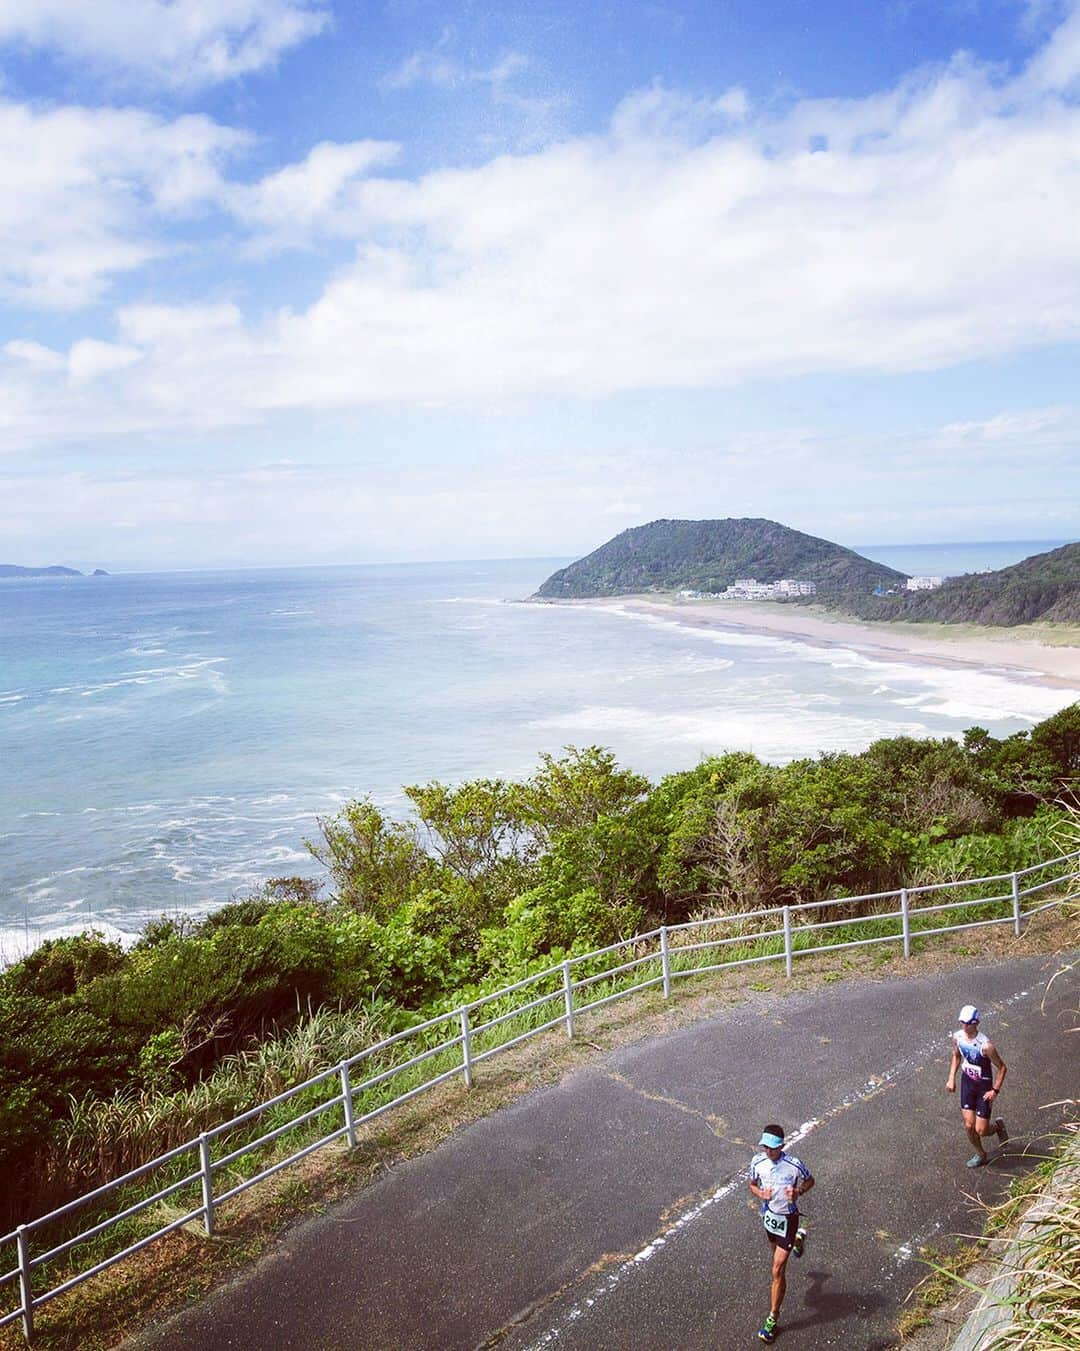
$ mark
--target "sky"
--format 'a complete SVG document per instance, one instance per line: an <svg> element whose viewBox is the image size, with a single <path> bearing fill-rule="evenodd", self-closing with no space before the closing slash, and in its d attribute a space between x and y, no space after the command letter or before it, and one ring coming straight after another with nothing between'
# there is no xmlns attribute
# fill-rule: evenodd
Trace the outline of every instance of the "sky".
<svg viewBox="0 0 1080 1351"><path fill-rule="evenodd" d="M1080 538L1080 0L344 0L2 0L0 25L0 561L136 569L583 555L623 529L657 518L764 517L846 544Z"/></svg>

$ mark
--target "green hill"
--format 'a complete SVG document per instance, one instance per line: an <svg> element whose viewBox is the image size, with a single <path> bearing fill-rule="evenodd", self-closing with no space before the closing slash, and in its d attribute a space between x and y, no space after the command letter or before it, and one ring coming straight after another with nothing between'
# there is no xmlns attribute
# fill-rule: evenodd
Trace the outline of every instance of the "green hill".
<svg viewBox="0 0 1080 1351"><path fill-rule="evenodd" d="M867 596L877 585L894 586L904 583L905 574L869 560L847 548L762 518L697 521L660 520L624 531L592 553L553 574L541 586L536 596L551 599L598 597L652 591L692 590L718 592L740 578L754 578L762 583L790 579L815 582L819 599L836 602L853 592Z"/></svg>
<svg viewBox="0 0 1080 1351"><path fill-rule="evenodd" d="M1072 543L994 572L949 578L936 591L906 592L884 596L862 595L845 597L840 607L865 619L970 623L1005 626L1037 622L1080 623L1080 543Z"/></svg>

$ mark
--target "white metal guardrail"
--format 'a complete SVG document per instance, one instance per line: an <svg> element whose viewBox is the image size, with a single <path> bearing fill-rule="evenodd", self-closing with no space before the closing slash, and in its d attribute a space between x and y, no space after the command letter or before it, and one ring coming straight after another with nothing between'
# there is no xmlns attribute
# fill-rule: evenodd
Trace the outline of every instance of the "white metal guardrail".
<svg viewBox="0 0 1080 1351"><path fill-rule="evenodd" d="M218 1209L231 1198L337 1140L355 1147L361 1126L457 1075L471 1088L476 1066L510 1047L559 1026L572 1039L577 1016L641 990L660 985L667 998L677 977L783 960L789 977L796 957L897 941L909 958L913 940L966 929L1011 923L1018 937L1025 919L1080 895L1080 850L1016 872L826 901L762 909L659 928L562 963L389 1037L356 1055L0 1238L0 1291L10 1286L18 1291L18 1305L0 1316L0 1328L20 1318L27 1341L32 1339L35 1310L84 1281L195 1220L212 1236ZM140 1217L174 1197L184 1212L36 1294L34 1279L84 1244L118 1228L118 1241L129 1238ZM335 1123L286 1157L263 1162L256 1156L284 1136L331 1114ZM89 1224L41 1249L40 1236L49 1228L73 1229L78 1211L88 1212ZM856 926L884 931L840 941L817 942L819 936ZM375 1101L381 1088L400 1076L418 1081L385 1101ZM257 1133L256 1123L279 1114L291 1104L303 1110ZM989 887L993 893L919 904L927 898ZM411 1041L424 1048L408 1058L376 1068ZM995 907L998 913L973 920L965 916L978 907ZM881 907L860 915L820 916L866 906ZM140 1194L155 1176L166 1181L150 1194ZM627 982L603 994L594 991L621 978ZM507 1025L524 1017L530 1024L517 1033ZM1066 893L1028 903L1052 890ZM731 950L728 960L709 960ZM501 1007L515 996L524 1001ZM938 925L937 918L961 920ZM14 1257L15 1267L1 1270Z"/></svg>

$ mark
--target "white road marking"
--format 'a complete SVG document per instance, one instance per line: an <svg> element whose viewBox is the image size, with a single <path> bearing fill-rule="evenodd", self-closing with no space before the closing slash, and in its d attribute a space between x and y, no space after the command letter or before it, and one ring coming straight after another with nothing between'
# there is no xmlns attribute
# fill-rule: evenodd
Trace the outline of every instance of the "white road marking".
<svg viewBox="0 0 1080 1351"><path fill-rule="evenodd" d="M575 1323L598 1303L609 1295L630 1275L640 1270L677 1235L717 1204L745 1185L747 1170L743 1168L683 1215L676 1222L623 1262L609 1271L590 1293L573 1305L540 1337L528 1347L527 1351L541 1351L555 1342ZM859 1088L825 1111L823 1115L803 1123L785 1138L785 1146L799 1142L816 1129L844 1112L876 1095L898 1079L914 1072L930 1057L940 1057L947 1042L946 1036L938 1035L915 1053L878 1075L873 1076ZM1023 990L989 1007L1001 1010L1027 997L1030 991ZM903 1261L904 1245L894 1257Z"/></svg>

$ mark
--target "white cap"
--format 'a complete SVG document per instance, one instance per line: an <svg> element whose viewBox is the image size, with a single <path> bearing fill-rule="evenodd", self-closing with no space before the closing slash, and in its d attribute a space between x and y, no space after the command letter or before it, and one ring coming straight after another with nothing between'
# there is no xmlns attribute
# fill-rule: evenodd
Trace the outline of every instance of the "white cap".
<svg viewBox="0 0 1080 1351"><path fill-rule="evenodd" d="M958 1022L962 1024L979 1021L979 1011L974 1005L968 1004L961 1008L958 1018Z"/></svg>

